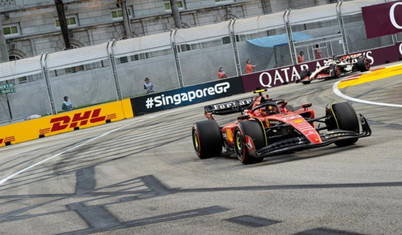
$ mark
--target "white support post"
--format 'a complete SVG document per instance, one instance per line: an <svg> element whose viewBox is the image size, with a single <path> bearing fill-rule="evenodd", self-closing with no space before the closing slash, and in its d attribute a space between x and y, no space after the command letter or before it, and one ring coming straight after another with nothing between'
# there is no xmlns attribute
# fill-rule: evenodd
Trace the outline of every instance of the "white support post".
<svg viewBox="0 0 402 235"><path fill-rule="evenodd" d="M113 77L114 79L116 90L117 99L120 100L124 99L123 98L120 85L119 80L116 63L115 61L113 48L116 41L114 40L110 41L109 40L106 46L107 48L108 58L111 64L111 68Z"/></svg>
<svg viewBox="0 0 402 235"><path fill-rule="evenodd" d="M343 0L341 0L337 2L336 7L337 16L339 29L342 38L342 42L343 50L344 54L349 54L349 49L347 40L346 33L344 25L344 23L342 15L341 6L343 2Z"/></svg>
<svg viewBox="0 0 402 235"><path fill-rule="evenodd" d="M174 56L175 61L175 65L178 81L180 88L183 88L184 86L182 71L181 66L179 55L179 52L178 52L176 43L175 38L178 29L176 28L177 29L172 29L170 33L170 41L172 48Z"/></svg>
<svg viewBox="0 0 402 235"><path fill-rule="evenodd" d="M286 31L288 42L289 49L291 58L292 64L296 64L296 57L297 59L296 53L297 55L296 51L293 38L292 31L289 19L289 16L291 12L291 9L288 9L284 12L283 17L284 23Z"/></svg>
<svg viewBox="0 0 402 235"><path fill-rule="evenodd" d="M237 19L231 19L229 22L228 27L230 42L231 40L234 56L234 63L235 61L236 72L237 76L240 76L242 74L241 71L241 67L239 54L237 44L236 34L234 29L234 25L235 25Z"/></svg>
<svg viewBox="0 0 402 235"><path fill-rule="evenodd" d="M50 106L52 114L54 115L57 114L57 110L55 104L54 96L53 91L50 80L47 67L47 53L43 54L41 54L40 58L40 62L42 70L42 76L44 77L46 84L49 101Z"/></svg>

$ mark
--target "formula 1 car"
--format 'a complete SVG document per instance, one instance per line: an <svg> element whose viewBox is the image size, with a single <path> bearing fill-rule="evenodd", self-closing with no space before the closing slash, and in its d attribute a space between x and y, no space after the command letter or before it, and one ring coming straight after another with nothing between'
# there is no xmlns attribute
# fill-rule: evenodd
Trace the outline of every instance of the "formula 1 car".
<svg viewBox="0 0 402 235"><path fill-rule="evenodd" d="M325 146L334 143L338 146L344 146L351 145L357 142L358 138L366 137L371 135L371 129L365 117L361 114L357 115L352 106L348 102L327 104L325 116L316 118L314 112L311 108L311 103L303 104L300 108L296 109L289 105L282 99L270 99L262 94L266 90L256 90L257 96L233 101L205 106L204 109L207 120L196 122L192 127L193 146L198 157L204 159L221 155L224 149L225 155L236 156L244 164L261 162L263 158L280 153ZM220 126L212 115L223 115L230 114L240 112L236 121Z"/></svg>
<svg viewBox="0 0 402 235"><path fill-rule="evenodd" d="M310 84L312 80L321 79L335 78L339 78L343 75L348 73L370 71L370 60L364 56L360 53L348 56L342 56L337 58L333 58L328 60L324 62L324 66L318 68L313 72L306 70L301 71L300 76L300 80L295 82L301 82L304 84Z"/></svg>

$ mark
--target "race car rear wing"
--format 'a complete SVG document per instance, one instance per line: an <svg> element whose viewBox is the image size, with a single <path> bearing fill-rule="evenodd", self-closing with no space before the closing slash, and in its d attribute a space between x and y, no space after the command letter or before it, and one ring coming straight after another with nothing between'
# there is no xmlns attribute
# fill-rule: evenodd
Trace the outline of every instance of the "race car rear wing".
<svg viewBox="0 0 402 235"><path fill-rule="evenodd" d="M250 97L248 98L247 98L236 100L220 103L204 106L204 107L205 114L210 114L210 115L214 114L221 115L230 114L238 112L242 112L244 110L248 108L253 104L254 98L255 97Z"/></svg>

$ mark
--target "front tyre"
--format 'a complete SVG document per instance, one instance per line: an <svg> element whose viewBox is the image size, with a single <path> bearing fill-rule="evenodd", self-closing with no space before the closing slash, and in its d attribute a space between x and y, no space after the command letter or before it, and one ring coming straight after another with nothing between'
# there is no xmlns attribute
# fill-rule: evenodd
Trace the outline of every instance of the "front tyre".
<svg viewBox="0 0 402 235"><path fill-rule="evenodd" d="M262 129L260 124L256 121L244 121L239 123L235 130L235 148L238 158L242 164L249 164L261 162L264 158L255 158L255 151L265 146L265 137ZM254 145L254 149L252 150L249 149L251 143L246 143L246 136L251 139Z"/></svg>
<svg viewBox="0 0 402 235"><path fill-rule="evenodd" d="M221 155L223 143L221 135L219 126L216 121L212 120L204 120L206 121L201 121L194 124L192 128L192 134L193 146L195 151L197 155L200 159L204 159L213 157Z"/></svg>
<svg viewBox="0 0 402 235"><path fill-rule="evenodd" d="M359 133L359 120L354 109L350 104L346 102L338 103L329 105L329 109L327 109L327 115L331 116L327 121L328 130L334 129L338 129L351 131ZM357 142L358 138L351 138L349 139L341 140L334 142L338 146L346 146L351 145Z"/></svg>
<svg viewBox="0 0 402 235"><path fill-rule="evenodd" d="M370 69L370 60L366 58L360 58L356 64L356 69L361 72L369 71Z"/></svg>
<svg viewBox="0 0 402 235"><path fill-rule="evenodd" d="M330 66L331 76L331 77L336 78L340 78L341 76L341 69L338 65L334 64Z"/></svg>

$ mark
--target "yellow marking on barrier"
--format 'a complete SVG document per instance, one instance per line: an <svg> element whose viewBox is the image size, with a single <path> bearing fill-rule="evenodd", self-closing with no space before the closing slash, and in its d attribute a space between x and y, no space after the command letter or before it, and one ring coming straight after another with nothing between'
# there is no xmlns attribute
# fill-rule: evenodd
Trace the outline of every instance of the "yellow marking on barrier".
<svg viewBox="0 0 402 235"><path fill-rule="evenodd" d="M133 110L132 106L131 99L125 99L120 101L122 106L123 112L125 118L130 118L134 117Z"/></svg>
<svg viewBox="0 0 402 235"><path fill-rule="evenodd" d="M59 114L21 122L0 127L0 147L10 144L14 144L53 135L72 131L76 129L81 129L100 125L110 121L115 121L133 117L132 105L130 99L125 99L125 100L113 102L86 108L65 112Z"/></svg>
<svg viewBox="0 0 402 235"><path fill-rule="evenodd" d="M365 74L362 75L356 79L343 81L339 83L338 88L340 89L344 88L361 84L370 82L386 78L391 77L402 74L402 65L398 65L398 66L376 70L372 72Z"/></svg>

